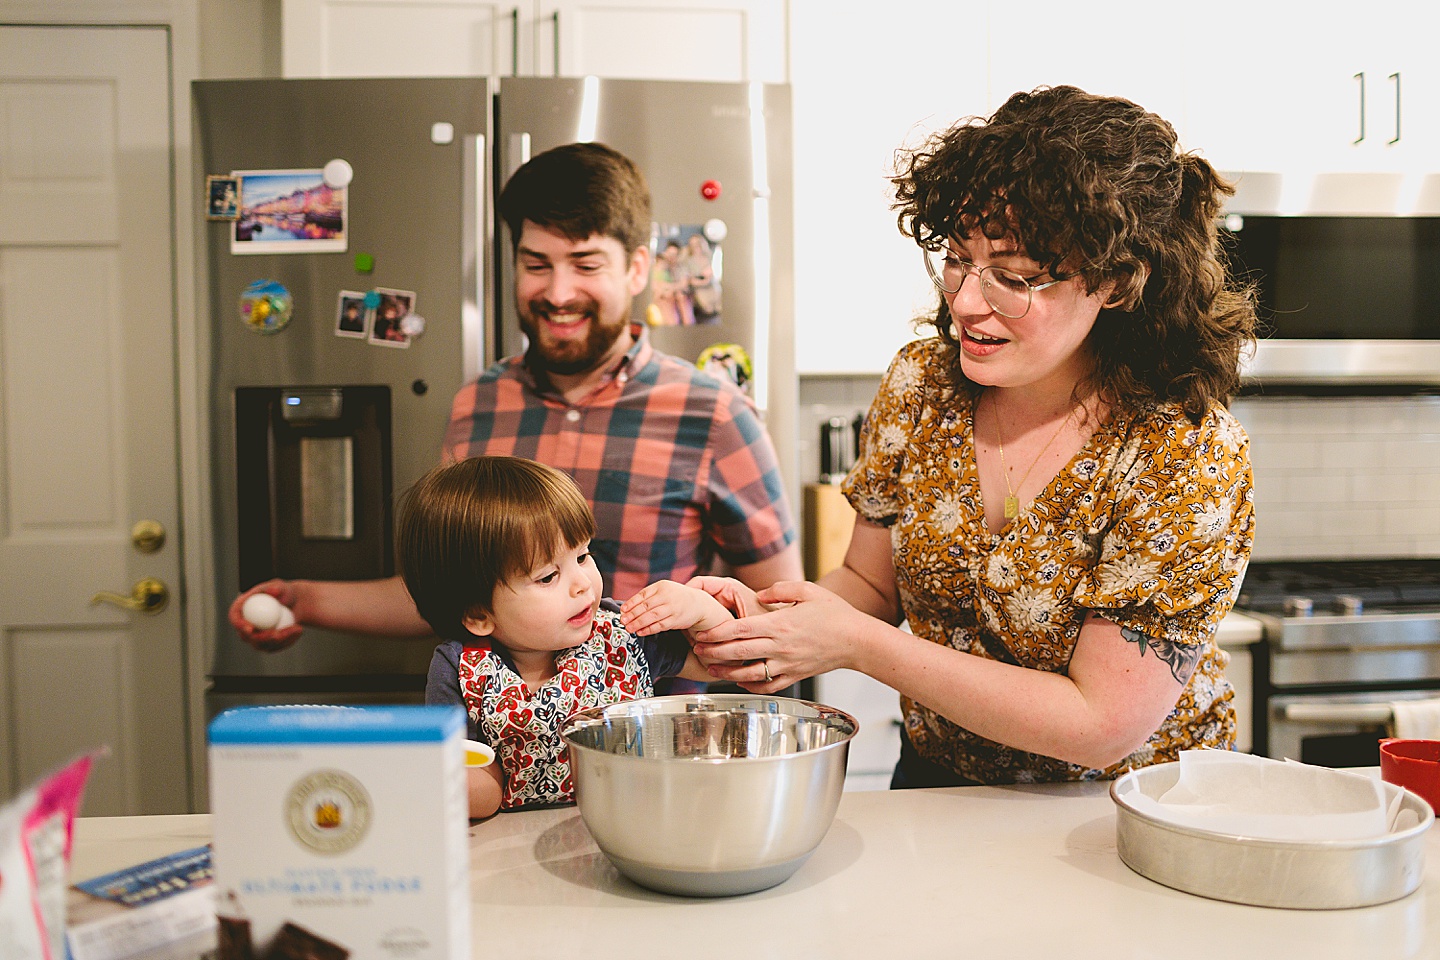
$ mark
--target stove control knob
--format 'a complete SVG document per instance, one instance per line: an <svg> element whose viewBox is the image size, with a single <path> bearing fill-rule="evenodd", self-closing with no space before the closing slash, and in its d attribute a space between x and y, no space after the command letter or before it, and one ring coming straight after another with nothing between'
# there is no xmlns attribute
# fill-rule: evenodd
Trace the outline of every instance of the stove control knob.
<svg viewBox="0 0 1440 960"><path fill-rule="evenodd" d="M1313 601L1310 597L1298 596L1289 596L1284 599L1284 612L1286 616L1295 617L1310 617L1313 613Z"/></svg>
<svg viewBox="0 0 1440 960"><path fill-rule="evenodd" d="M1363 612L1364 603L1361 597L1353 595L1337 595L1333 601L1334 611L1338 614L1348 616L1357 616Z"/></svg>

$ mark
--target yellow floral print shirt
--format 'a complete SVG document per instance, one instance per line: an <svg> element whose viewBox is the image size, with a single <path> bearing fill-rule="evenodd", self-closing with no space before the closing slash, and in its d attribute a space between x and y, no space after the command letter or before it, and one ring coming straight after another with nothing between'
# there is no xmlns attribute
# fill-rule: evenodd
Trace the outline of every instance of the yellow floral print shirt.
<svg viewBox="0 0 1440 960"><path fill-rule="evenodd" d="M914 635L981 657L1064 674L1088 610L1162 643L1201 646L1200 658L1177 704L1158 730L1133 754L1103 771L1017 750L973 734L920 703L901 697L907 733L920 756L974 780L990 783L1111 778L1134 767L1176 759L1183 748L1233 747L1236 722L1224 669L1230 657L1215 644L1215 631L1238 592L1253 540L1253 508L1247 434L1231 414L1217 405L1195 426L1177 405L1114 413L1038 496L996 536L985 524L975 457L972 402L963 392L952 399L944 373L949 347L937 338L910 343L893 361L866 418L859 459L843 489L860 515L890 529L896 579L902 605ZM1156 655L1138 644L1137 655Z"/></svg>

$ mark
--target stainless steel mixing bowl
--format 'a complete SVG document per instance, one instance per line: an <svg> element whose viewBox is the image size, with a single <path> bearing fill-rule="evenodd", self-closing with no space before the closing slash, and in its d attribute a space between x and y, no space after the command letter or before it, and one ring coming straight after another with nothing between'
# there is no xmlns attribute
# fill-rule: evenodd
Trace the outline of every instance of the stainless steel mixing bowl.
<svg viewBox="0 0 1440 960"><path fill-rule="evenodd" d="M854 718L834 708L801 700L744 694L701 694L650 698L580 711L564 725L580 815L600 848L622 873L641 885L664 892L693 896L724 896L758 891L784 881L802 865L830 828L843 789L849 742L859 728Z"/></svg>

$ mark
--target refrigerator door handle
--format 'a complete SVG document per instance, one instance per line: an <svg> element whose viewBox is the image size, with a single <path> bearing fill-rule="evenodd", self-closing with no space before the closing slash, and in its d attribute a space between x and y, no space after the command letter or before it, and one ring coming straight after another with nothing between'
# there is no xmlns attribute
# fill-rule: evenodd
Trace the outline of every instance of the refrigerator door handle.
<svg viewBox="0 0 1440 960"><path fill-rule="evenodd" d="M532 142L530 133L526 132L510 133L508 151L505 161L505 183L523 165L531 159Z"/></svg>
<svg viewBox="0 0 1440 960"><path fill-rule="evenodd" d="M489 219L485 178L485 135L474 135L463 138L462 242L461 251L462 302L461 306L462 382L467 383L475 379L486 366L498 359L497 331L487 322L486 279L491 267L490 257L493 249L489 241L492 226Z"/></svg>

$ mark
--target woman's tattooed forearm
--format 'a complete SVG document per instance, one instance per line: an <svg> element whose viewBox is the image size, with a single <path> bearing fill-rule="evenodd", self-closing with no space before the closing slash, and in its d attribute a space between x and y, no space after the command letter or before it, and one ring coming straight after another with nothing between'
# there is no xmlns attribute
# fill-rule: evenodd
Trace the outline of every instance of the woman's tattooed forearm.
<svg viewBox="0 0 1440 960"><path fill-rule="evenodd" d="M1182 685L1186 684L1199 659L1201 650L1200 645L1182 645L1163 639L1152 638L1136 630L1121 626L1122 639L1137 644L1142 659L1147 647L1153 650L1156 657L1168 665L1175 680Z"/></svg>

